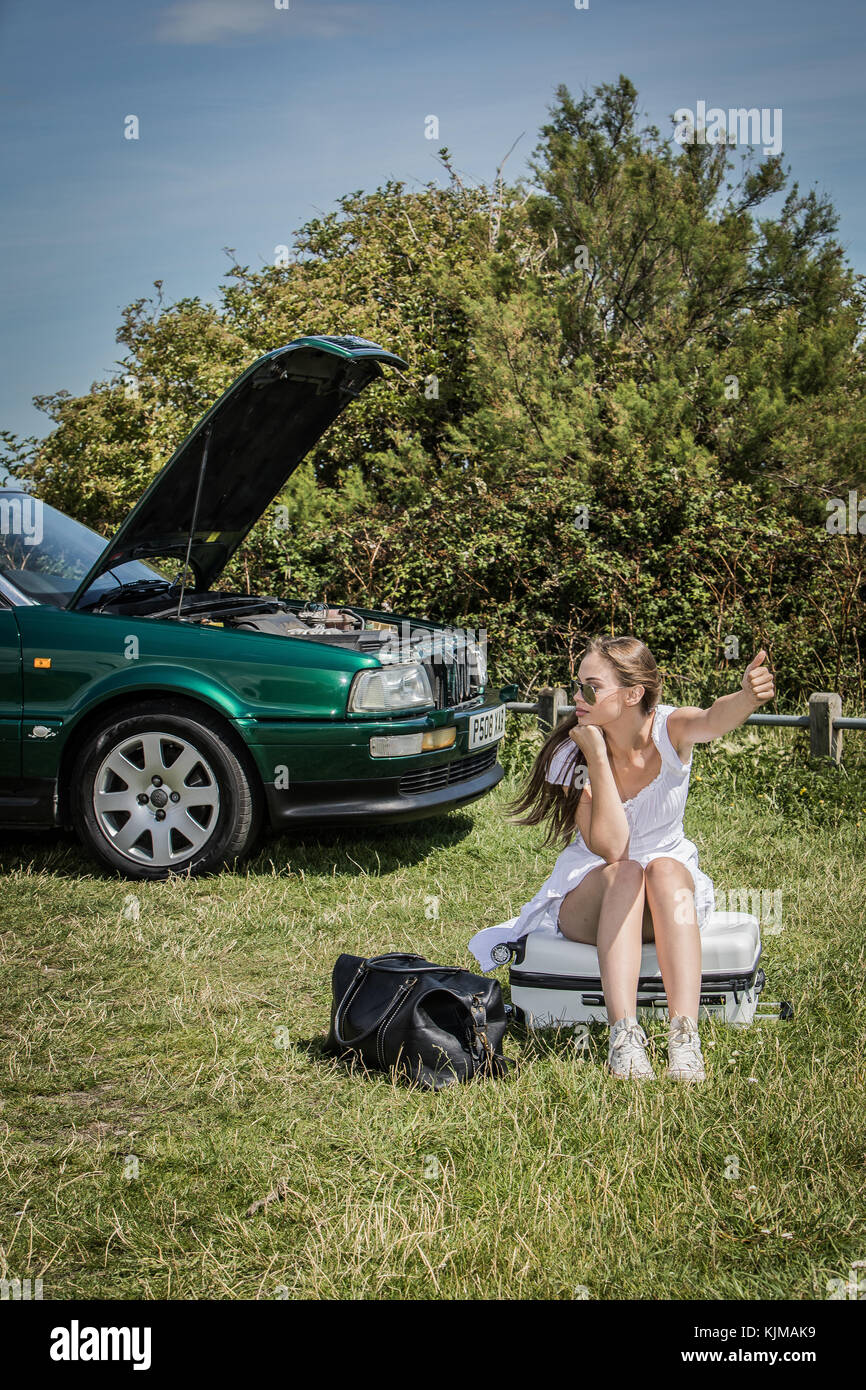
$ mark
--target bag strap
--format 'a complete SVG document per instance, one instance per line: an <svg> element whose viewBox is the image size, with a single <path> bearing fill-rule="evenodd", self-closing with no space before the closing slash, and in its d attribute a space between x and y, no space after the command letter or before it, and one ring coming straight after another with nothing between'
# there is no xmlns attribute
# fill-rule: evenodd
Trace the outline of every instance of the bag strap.
<svg viewBox="0 0 866 1390"><path fill-rule="evenodd" d="M494 1049L487 1034L487 1011L479 992L472 996L472 1003L469 1007L472 1019L473 1033L478 1045L476 1054L480 1060L484 1059L487 1066L493 1066L497 1061Z"/></svg>
<svg viewBox="0 0 866 1390"><path fill-rule="evenodd" d="M349 1006L357 994L368 972L369 962L363 961L348 987L335 1013L334 1022L334 1035L340 1047L352 1047L365 1040L378 1029L399 1006L418 982L417 976L403 981L394 998L388 1003L379 1019L364 1032L350 1040L343 1037L341 1030L343 1018Z"/></svg>

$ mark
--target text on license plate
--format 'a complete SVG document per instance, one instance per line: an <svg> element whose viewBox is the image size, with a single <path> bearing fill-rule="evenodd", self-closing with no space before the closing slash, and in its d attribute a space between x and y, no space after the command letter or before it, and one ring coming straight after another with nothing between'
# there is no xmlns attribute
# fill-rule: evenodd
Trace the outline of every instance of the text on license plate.
<svg viewBox="0 0 866 1390"><path fill-rule="evenodd" d="M502 738L505 732L506 706L503 704L493 709L489 709L470 716L469 735L469 750L477 748Z"/></svg>

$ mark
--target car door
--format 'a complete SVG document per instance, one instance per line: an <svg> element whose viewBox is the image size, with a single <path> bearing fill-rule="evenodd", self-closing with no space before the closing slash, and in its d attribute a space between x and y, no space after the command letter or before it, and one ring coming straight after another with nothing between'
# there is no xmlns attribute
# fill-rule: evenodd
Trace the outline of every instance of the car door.
<svg viewBox="0 0 866 1390"><path fill-rule="evenodd" d="M22 668L20 635L13 608L0 595L0 794L5 790L14 790L14 784L21 775Z"/></svg>

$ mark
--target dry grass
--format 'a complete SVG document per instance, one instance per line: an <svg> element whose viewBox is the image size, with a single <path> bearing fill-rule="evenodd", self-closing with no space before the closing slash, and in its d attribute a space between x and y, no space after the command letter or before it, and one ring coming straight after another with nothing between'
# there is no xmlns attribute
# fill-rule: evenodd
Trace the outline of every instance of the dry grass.
<svg viewBox="0 0 866 1390"><path fill-rule="evenodd" d="M143 886L98 875L70 841L53 837L4 837L0 948L3 1058L0 1121L0 1276L44 1279L45 1298L321 1298L330 1299L817 1298L866 1253L864 1221L864 958L862 762L842 774L811 771L777 741L775 783L762 774L750 735L706 760L690 801L686 825L718 887L783 888L784 930L765 939L766 997L792 999L796 1018L737 1031L709 1023L703 1029L710 1081L702 1088L617 1083L603 1074L604 1033L581 1053L567 1034L509 1034L505 1049L521 1066L506 1080L425 1093L381 1075L352 1074L321 1051L330 1007L330 969L337 955L403 949L474 968L464 945L473 931L513 915L544 879L553 860L536 833L507 824L501 809L510 786L448 819L342 837L271 840L243 874Z"/></svg>

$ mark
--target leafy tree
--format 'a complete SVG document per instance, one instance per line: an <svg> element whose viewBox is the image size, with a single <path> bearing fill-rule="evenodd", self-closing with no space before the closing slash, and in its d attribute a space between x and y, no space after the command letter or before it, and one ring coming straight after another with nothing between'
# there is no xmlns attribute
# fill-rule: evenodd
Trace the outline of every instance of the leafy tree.
<svg viewBox="0 0 866 1390"><path fill-rule="evenodd" d="M141 298L126 310L117 337L125 352L116 377L83 395L37 398L56 426L43 442L7 440L7 466L52 501L109 535L159 466L209 405L256 355L305 332L354 332L401 352L410 366L364 392L289 480L279 501L289 510L287 529L269 511L231 566L227 579L254 590L376 604L488 630L495 679L516 680L523 690L572 679L588 632L637 631L667 668L671 698L702 698L730 685L729 634L746 656L760 642L770 648L784 702L797 705L817 681L865 703L861 635L865 543L859 531L827 532L827 500L864 485L863 282L845 261L832 205L814 191L803 193L777 158L745 158L737 172L728 146L674 145L651 125L641 126L635 87L624 77L576 100L561 86L524 179L468 188L440 150L446 180L412 191L394 180L371 193L353 192L299 230L286 263L254 269L233 261L216 304Z"/></svg>

